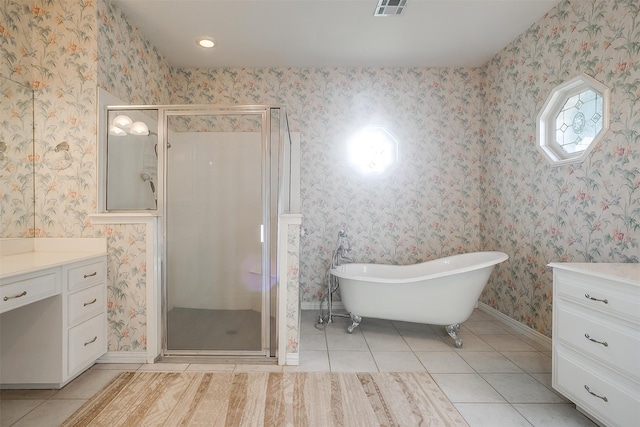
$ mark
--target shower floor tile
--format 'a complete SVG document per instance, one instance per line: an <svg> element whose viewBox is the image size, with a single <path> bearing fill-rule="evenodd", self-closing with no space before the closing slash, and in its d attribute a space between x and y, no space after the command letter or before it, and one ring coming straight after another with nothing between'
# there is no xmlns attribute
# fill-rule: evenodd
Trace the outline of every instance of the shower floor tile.
<svg viewBox="0 0 640 427"><path fill-rule="evenodd" d="M251 310L219 310L184 308L175 307L168 312L168 328L167 337L169 350L223 350L256 351L261 350L261 313Z"/></svg>

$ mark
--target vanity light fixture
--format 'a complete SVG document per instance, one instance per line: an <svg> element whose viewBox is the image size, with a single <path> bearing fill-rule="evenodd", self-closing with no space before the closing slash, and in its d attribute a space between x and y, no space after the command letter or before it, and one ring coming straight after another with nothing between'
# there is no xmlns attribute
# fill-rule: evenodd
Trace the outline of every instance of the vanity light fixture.
<svg viewBox="0 0 640 427"><path fill-rule="evenodd" d="M125 115L119 115L114 118L113 125L114 125L121 129L126 130L130 127L133 123L132 119L129 116Z"/></svg>
<svg viewBox="0 0 640 427"><path fill-rule="evenodd" d="M138 136L147 136L156 133L150 132L148 125L141 121L134 122L128 115L117 115L114 119L111 125L109 125L109 135L114 136L125 136L128 134Z"/></svg>
<svg viewBox="0 0 640 427"><path fill-rule="evenodd" d="M150 131L148 127L144 122L138 121L132 124L129 130L129 134L139 136L146 136L150 134Z"/></svg>
<svg viewBox="0 0 640 427"><path fill-rule="evenodd" d="M201 37L196 40L196 42L200 47L208 49L212 48L215 46L215 42L212 38L208 37Z"/></svg>
<svg viewBox="0 0 640 427"><path fill-rule="evenodd" d="M128 133L126 131L121 128L113 124L109 126L109 135L116 136L124 136Z"/></svg>

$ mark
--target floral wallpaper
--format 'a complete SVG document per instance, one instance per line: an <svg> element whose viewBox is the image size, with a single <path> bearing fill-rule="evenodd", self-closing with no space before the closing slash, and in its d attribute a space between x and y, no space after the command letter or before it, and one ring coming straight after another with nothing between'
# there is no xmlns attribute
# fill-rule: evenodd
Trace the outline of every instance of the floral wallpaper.
<svg viewBox="0 0 640 427"><path fill-rule="evenodd" d="M479 69L282 68L258 69L225 68L221 69L175 69L173 104L279 104L287 107L291 130L301 132L301 189L304 236L301 240L300 269L301 297L303 302L317 302L325 291L323 283L338 230L347 229L353 244L353 255L357 260L405 264L478 249L479 193L479 121L482 111L482 100L480 96L481 74ZM384 126L398 141L398 162L385 174L365 176L353 169L349 163L347 142L352 135L364 126Z"/></svg>
<svg viewBox="0 0 640 427"><path fill-rule="evenodd" d="M636 0L579 1L565 0L492 59L483 69L485 106L482 123L481 204L481 226L482 248L503 250L511 256L482 295L482 301L543 334L551 336L552 308L552 272L545 266L550 262L640 262L640 3ZM611 88L611 122L609 131L583 163L554 167L536 149L536 117L553 87L583 72Z"/></svg>
<svg viewBox="0 0 640 427"><path fill-rule="evenodd" d="M0 142L4 142L6 151L0 155L0 230L2 237L31 237L34 233L35 215L33 201L33 97L29 58L27 52L31 33L27 28L31 13L26 0L0 0L0 85Z"/></svg>
<svg viewBox="0 0 640 427"><path fill-rule="evenodd" d="M34 219L33 137L33 92L29 87L4 77L0 73L0 235L4 237L30 237L34 232Z"/></svg>
<svg viewBox="0 0 640 427"><path fill-rule="evenodd" d="M283 104L288 110L291 129L302 133L302 210L305 235L300 238L299 271L302 302L318 302L324 291L322 283L338 231L345 228L350 235L356 260L405 264L473 250L502 250L512 257L495 272L481 300L543 334L551 334L551 273L545 266L550 261L638 262L640 237L640 154L638 144L640 80L638 4L636 0L565 0L481 68L468 69L390 68L241 68L195 69L173 68L113 4L105 0L0 0L1 74L35 89L36 109L35 123L36 225L33 235L48 237L109 237L109 351L144 350L146 339L144 227L137 225L93 226L88 216L96 210L96 85L131 103ZM535 148L535 117L552 87L582 71L612 88L612 128L583 164L552 168ZM362 126L383 126L397 139L399 161L381 176L362 176L349 165L346 142ZM52 150L63 141L70 145L67 154Z"/></svg>
<svg viewBox="0 0 640 427"><path fill-rule="evenodd" d="M114 93L127 99L123 94L133 93L132 102L159 102L168 99L169 91L142 84L139 79L108 77L104 73L119 73L126 77L127 70L117 69L118 56L110 56L123 43L122 51L127 52L135 46L138 53L146 53L142 60L154 71L163 69L149 59L158 57L148 45L106 2L100 0L97 6L92 0L1 0L0 47L2 54L0 74L25 83L35 91L35 152L33 156L36 177L35 214L35 229L30 234L39 237L106 237L108 244L108 314L110 351L127 351L144 350L146 346L146 260L144 234L145 228L141 225L92 226L89 215L96 212L96 87L99 81ZM113 22L125 29L124 33L113 35L113 49L98 46L103 40L98 30L107 32ZM55 151L55 147L63 141L69 145L68 152ZM14 188L22 184L15 181Z"/></svg>

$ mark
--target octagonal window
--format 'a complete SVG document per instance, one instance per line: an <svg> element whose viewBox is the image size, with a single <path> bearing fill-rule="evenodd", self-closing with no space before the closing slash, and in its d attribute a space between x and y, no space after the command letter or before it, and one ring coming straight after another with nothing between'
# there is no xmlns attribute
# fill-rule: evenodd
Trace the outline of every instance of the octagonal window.
<svg viewBox="0 0 640 427"><path fill-rule="evenodd" d="M349 160L354 168L364 174L380 174L386 171L394 165L398 159L398 143L395 137L383 127L366 127L358 132L350 139L348 144Z"/></svg>
<svg viewBox="0 0 640 427"><path fill-rule="evenodd" d="M555 165L559 165L583 161L589 153L602 137L609 126L608 108L609 104L609 89L595 79L583 74L560 85L554 89L545 103L538 117L538 149Z"/></svg>

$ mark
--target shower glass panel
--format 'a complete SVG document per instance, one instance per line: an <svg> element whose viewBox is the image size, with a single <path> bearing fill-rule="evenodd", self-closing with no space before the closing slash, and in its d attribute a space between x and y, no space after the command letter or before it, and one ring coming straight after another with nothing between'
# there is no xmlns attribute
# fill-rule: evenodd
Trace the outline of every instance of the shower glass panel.
<svg viewBox="0 0 640 427"><path fill-rule="evenodd" d="M268 109L243 112L227 111L213 113L205 111L167 112L166 191L165 205L166 277L166 347L165 354L253 354L270 355L275 342L271 335L275 328L271 319L272 308L269 282L275 273L275 252L277 224L277 203L270 203L271 197L277 197L277 190L271 191L268 176L272 175L271 156ZM270 246L263 248L263 241Z"/></svg>
<svg viewBox="0 0 640 427"><path fill-rule="evenodd" d="M158 181L158 160L157 109L124 109L122 110L107 110L108 127L106 156L106 211L145 211L157 209Z"/></svg>

